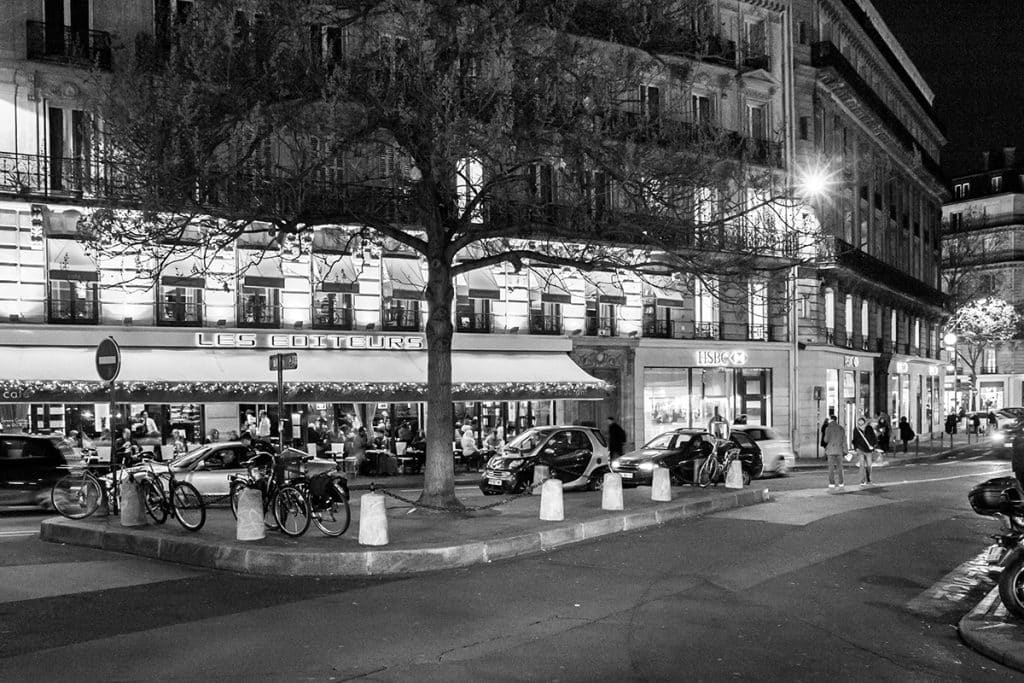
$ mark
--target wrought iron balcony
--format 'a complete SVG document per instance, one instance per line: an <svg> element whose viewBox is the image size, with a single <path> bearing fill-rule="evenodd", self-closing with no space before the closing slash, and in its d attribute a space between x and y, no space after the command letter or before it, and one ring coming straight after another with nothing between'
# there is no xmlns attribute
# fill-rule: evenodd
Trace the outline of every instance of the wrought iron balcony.
<svg viewBox="0 0 1024 683"><path fill-rule="evenodd" d="M105 70L111 70L111 42L109 33L37 21L27 21L27 60L44 61L80 67L93 67Z"/></svg>
<svg viewBox="0 0 1024 683"><path fill-rule="evenodd" d="M716 340L721 338L721 327L719 322L694 322L694 339L714 339Z"/></svg>
<svg viewBox="0 0 1024 683"><path fill-rule="evenodd" d="M653 338L671 338L680 339L684 338L685 327L682 321L664 320L646 320L643 326L643 336Z"/></svg>
<svg viewBox="0 0 1024 683"><path fill-rule="evenodd" d="M354 311L348 307L322 306L314 309L313 318L313 327L317 329L346 330L354 330Z"/></svg>
<svg viewBox="0 0 1024 683"><path fill-rule="evenodd" d="M48 323L66 324L98 325L99 320L99 307L94 290L92 298L64 297L55 296L51 293L48 303Z"/></svg>
<svg viewBox="0 0 1024 683"><path fill-rule="evenodd" d="M164 301L157 304L157 325L162 326L179 326L194 327L203 325L203 302L189 301Z"/></svg>
<svg viewBox="0 0 1024 683"><path fill-rule="evenodd" d="M281 307L277 305L250 300L241 300L238 310L238 326L249 328L281 328Z"/></svg>
<svg viewBox="0 0 1024 683"><path fill-rule="evenodd" d="M420 315L418 310L414 309L392 308L386 308L382 314L382 329L389 331L420 331Z"/></svg>
<svg viewBox="0 0 1024 683"><path fill-rule="evenodd" d="M10 194L26 197L70 197L129 198L136 194L134 190L134 176L126 165L107 163L99 163L80 158L59 157L5 152L0 152L0 194Z"/></svg>
<svg viewBox="0 0 1024 683"><path fill-rule="evenodd" d="M561 316L535 314L531 314L530 319L530 333L541 335L558 335L562 334L562 321Z"/></svg>
<svg viewBox="0 0 1024 683"><path fill-rule="evenodd" d="M460 313L456 315L456 331L464 333L489 333L493 331L493 318L492 314L486 313Z"/></svg>
<svg viewBox="0 0 1024 683"><path fill-rule="evenodd" d="M586 336L597 336L612 337L616 336L616 322L614 318L602 318L592 317L587 319L586 324Z"/></svg>

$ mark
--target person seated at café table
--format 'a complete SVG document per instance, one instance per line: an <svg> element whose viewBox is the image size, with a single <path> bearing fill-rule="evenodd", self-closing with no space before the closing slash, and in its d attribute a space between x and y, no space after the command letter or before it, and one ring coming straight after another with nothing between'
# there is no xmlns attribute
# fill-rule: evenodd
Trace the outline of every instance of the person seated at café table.
<svg viewBox="0 0 1024 683"><path fill-rule="evenodd" d="M460 446L463 454L463 458L466 465L467 469L471 469L478 468L480 457L480 453L477 447L472 425L464 425L462 429L462 436L460 440Z"/></svg>

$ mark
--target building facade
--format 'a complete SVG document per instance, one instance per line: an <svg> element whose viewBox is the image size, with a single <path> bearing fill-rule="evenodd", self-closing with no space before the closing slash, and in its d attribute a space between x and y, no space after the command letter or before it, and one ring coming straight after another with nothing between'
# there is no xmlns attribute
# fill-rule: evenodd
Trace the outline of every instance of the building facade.
<svg viewBox="0 0 1024 683"><path fill-rule="evenodd" d="M944 234L944 267L946 283L958 305L979 297L995 297L1005 300L1020 311L1024 303L1024 267L1019 258L1024 245L1024 160L1020 159L1015 147L1009 147L984 153L977 169L951 179L952 195L943 208ZM977 369L977 395L972 402L970 371L961 360L954 378L947 382L947 407L950 411L995 409L1024 404L1024 360L1019 356L1020 340L1014 339L983 350Z"/></svg>
<svg viewBox="0 0 1024 683"><path fill-rule="evenodd" d="M687 281L684 287L629 275L587 276L567 268L514 271L506 265L469 273L456 283L454 361L458 418L489 426L620 420L634 446L676 426L704 426L714 413L791 433L802 457L814 454L820 420L833 411L850 424L857 413L907 414L922 434L940 422L931 413L941 381L937 332L943 315L938 286L939 209L942 191L936 163L943 140L927 86L868 2L859 0L710 2L694 30L693 77L685 82L654 78L640 86L635 107L649 115L653 107L736 137L750 162L791 183L810 164L825 161L837 182L813 207L827 239L820 266L770 270L727 282ZM92 120L83 100L88 72L117 69L115 44L131 42L138 33L155 34L169 17L188 15L192 2L164 0L117 3L69 0L4 7L0 50L0 352L17 366L2 387L0 420L38 431L103 428L108 400L95 381L92 354L98 340L113 335L125 350L123 412L157 415L163 432L187 428L190 435L237 429L248 411L273 410L273 388L265 356L281 348L298 352L300 369L288 379L292 430L318 416L422 421L425 263L383 243L353 251L329 228L294 248L260 259L262 243L240 241L208 263L201 278L186 261L169 263L157 277L131 276L137 263L92 255L78 238L80 220L92 204L117 194L117 179L90 159Z"/></svg>
<svg viewBox="0 0 1024 683"><path fill-rule="evenodd" d="M932 105L933 93L868 0L793 0L792 28L794 37L793 146L794 168L824 169L829 179L827 190L812 203L831 244L818 268L799 271L795 310L799 347L797 411L801 454L817 449L816 428L832 412L849 428L860 415L906 416L919 435L940 430L943 369L939 331L946 315L940 282L940 218L945 185L937 162L945 137Z"/></svg>

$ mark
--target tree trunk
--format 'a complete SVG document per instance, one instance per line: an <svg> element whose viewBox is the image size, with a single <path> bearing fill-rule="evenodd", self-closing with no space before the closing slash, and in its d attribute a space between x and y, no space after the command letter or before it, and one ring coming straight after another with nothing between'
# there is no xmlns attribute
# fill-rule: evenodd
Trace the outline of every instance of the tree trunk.
<svg viewBox="0 0 1024 683"><path fill-rule="evenodd" d="M428 318L426 327L428 391L427 395L426 458L423 490L418 503L456 508L462 507L454 493L454 466L452 445L454 428L452 398L452 339L453 335L452 304L454 289L452 282L451 264L434 249L428 256L427 302Z"/></svg>

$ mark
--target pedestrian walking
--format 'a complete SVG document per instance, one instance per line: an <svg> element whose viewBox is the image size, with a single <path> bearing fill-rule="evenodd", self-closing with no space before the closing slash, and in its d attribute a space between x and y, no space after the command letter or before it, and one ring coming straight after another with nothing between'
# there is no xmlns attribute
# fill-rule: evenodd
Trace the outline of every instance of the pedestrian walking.
<svg viewBox="0 0 1024 683"><path fill-rule="evenodd" d="M260 411L259 420L256 433L257 438L265 439L270 437L271 431L271 421L266 411Z"/></svg>
<svg viewBox="0 0 1024 683"><path fill-rule="evenodd" d="M899 437L903 444L903 452L906 453L908 449L907 446L908 442L913 440L916 436L916 435L906 416L901 416L898 427L899 429Z"/></svg>
<svg viewBox="0 0 1024 683"><path fill-rule="evenodd" d="M995 432L998 426L998 420L995 412L990 410L987 415L987 433L991 434Z"/></svg>
<svg viewBox="0 0 1024 683"><path fill-rule="evenodd" d="M823 441L825 445L825 453L828 463L828 489L842 489L844 485L844 477L842 459L846 453L846 436L844 428L839 423L835 416L831 415L823 437Z"/></svg>
<svg viewBox="0 0 1024 683"><path fill-rule="evenodd" d="M877 441L874 430L862 416L858 421L853 435L852 446L858 452L860 460L859 465L861 478L859 483L862 487L871 485L871 475L872 461Z"/></svg>
<svg viewBox="0 0 1024 683"><path fill-rule="evenodd" d="M886 412L883 411L878 414L877 421L878 427L876 433L876 448L884 453L889 451L891 443L892 426L890 418Z"/></svg>
<svg viewBox="0 0 1024 683"><path fill-rule="evenodd" d="M623 455L623 448L626 441L626 435L624 430L616 421L614 417L607 417L608 429L608 433L607 437L609 445L609 452L611 459Z"/></svg>

